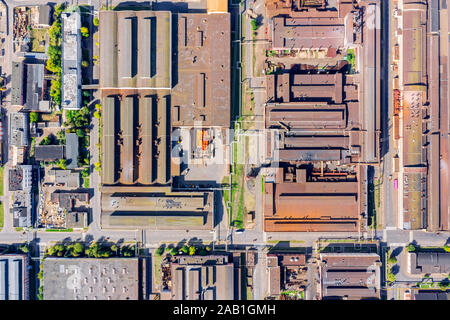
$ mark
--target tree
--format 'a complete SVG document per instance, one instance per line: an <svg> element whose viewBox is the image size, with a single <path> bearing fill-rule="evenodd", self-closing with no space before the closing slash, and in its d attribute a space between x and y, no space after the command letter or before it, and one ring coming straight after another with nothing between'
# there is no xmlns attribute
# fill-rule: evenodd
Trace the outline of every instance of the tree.
<svg viewBox="0 0 450 320"><path fill-rule="evenodd" d="M190 248L186 245L183 245L181 249L180 250L185 254L187 254L189 249Z"/></svg>
<svg viewBox="0 0 450 320"><path fill-rule="evenodd" d="M35 112L31 112L30 115L30 122L32 123L37 122L39 117L37 113Z"/></svg>
<svg viewBox="0 0 450 320"><path fill-rule="evenodd" d="M81 27L80 30L83 37L89 37L89 29L86 27Z"/></svg>
<svg viewBox="0 0 450 320"><path fill-rule="evenodd" d="M51 143L51 141L48 136L47 136L43 138L39 144L40 145L50 145Z"/></svg>
<svg viewBox="0 0 450 320"><path fill-rule="evenodd" d="M189 255L195 255L196 251L196 250L195 246L190 246L189 249Z"/></svg>
<svg viewBox="0 0 450 320"><path fill-rule="evenodd" d="M74 254L80 255L85 251L84 249L84 245L82 243L78 242L73 245L73 250Z"/></svg>
<svg viewBox="0 0 450 320"><path fill-rule="evenodd" d="M98 17L94 17L93 21L93 25L95 26L99 26L99 21Z"/></svg>
<svg viewBox="0 0 450 320"><path fill-rule="evenodd" d="M387 276L388 283L389 282L391 283L396 281L396 276L391 272L389 272Z"/></svg>
<svg viewBox="0 0 450 320"><path fill-rule="evenodd" d="M251 21L251 27L253 31L256 31L259 27L259 26L258 22L254 19L252 20Z"/></svg>
<svg viewBox="0 0 450 320"><path fill-rule="evenodd" d="M29 248L27 244L26 243L24 244L20 246L19 247L19 251L20 249L23 253L27 253L29 252Z"/></svg>
<svg viewBox="0 0 450 320"><path fill-rule="evenodd" d="M56 251L55 247L49 247L47 251L50 256L51 256L55 255Z"/></svg>
<svg viewBox="0 0 450 320"><path fill-rule="evenodd" d="M175 247L171 249L170 253L173 257L174 256L178 254L178 251Z"/></svg>
<svg viewBox="0 0 450 320"><path fill-rule="evenodd" d="M57 132L56 136L59 143L60 144L62 145L65 144L66 139L65 134L65 130L61 130Z"/></svg>
<svg viewBox="0 0 450 320"><path fill-rule="evenodd" d="M94 106L96 110L101 111L101 104L97 104L99 103L95 104L95 106Z"/></svg>
<svg viewBox="0 0 450 320"><path fill-rule="evenodd" d="M83 60L81 63L81 66L85 68L89 67L89 62L87 60Z"/></svg>
<svg viewBox="0 0 450 320"><path fill-rule="evenodd" d="M84 168L81 173L82 177L85 178L89 176L89 168Z"/></svg>
<svg viewBox="0 0 450 320"><path fill-rule="evenodd" d="M413 244L409 244L407 247L408 252L414 252L416 249L415 245Z"/></svg>
<svg viewBox="0 0 450 320"><path fill-rule="evenodd" d="M163 254L164 250L164 249L162 246L160 247L155 251L155 255L157 256L161 256Z"/></svg>
<svg viewBox="0 0 450 320"><path fill-rule="evenodd" d="M100 171L101 169L101 162L95 162L94 165L95 168L93 168L97 171Z"/></svg>
<svg viewBox="0 0 450 320"><path fill-rule="evenodd" d="M59 159L58 164L57 162L58 168L59 166L62 170L66 170L67 166L67 160L65 159Z"/></svg>
<svg viewBox="0 0 450 320"><path fill-rule="evenodd" d="M79 138L83 138L85 135L83 130L82 129L78 129L77 128L76 133Z"/></svg>
<svg viewBox="0 0 450 320"><path fill-rule="evenodd" d="M101 118L101 114L97 111L95 111L93 115L94 115L95 118L100 119Z"/></svg>
<svg viewBox="0 0 450 320"><path fill-rule="evenodd" d="M54 248L56 252L61 252L65 250L63 249L65 249L63 244L55 244Z"/></svg>
<svg viewBox="0 0 450 320"><path fill-rule="evenodd" d="M444 248L445 252L450 252L450 246L449 245L445 245Z"/></svg>
<svg viewBox="0 0 450 320"><path fill-rule="evenodd" d="M389 263L391 264L395 264L397 263L397 259L396 257L391 255L389 259L388 260Z"/></svg>
<svg viewBox="0 0 450 320"><path fill-rule="evenodd" d="M114 245L111 245L110 250L111 248L111 251L115 253L116 254L117 254L118 248L116 244L112 244Z"/></svg>

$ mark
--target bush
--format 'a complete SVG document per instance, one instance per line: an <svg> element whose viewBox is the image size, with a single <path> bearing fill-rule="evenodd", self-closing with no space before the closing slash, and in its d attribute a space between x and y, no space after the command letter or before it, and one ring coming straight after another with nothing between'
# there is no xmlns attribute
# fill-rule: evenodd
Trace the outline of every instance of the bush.
<svg viewBox="0 0 450 320"><path fill-rule="evenodd" d="M194 246L190 246L189 249L189 255L195 255L196 251L196 248Z"/></svg>
<svg viewBox="0 0 450 320"><path fill-rule="evenodd" d="M189 250L189 247L187 245L183 245L183 246L180 250L185 254L187 254Z"/></svg>
<svg viewBox="0 0 450 320"><path fill-rule="evenodd" d="M414 252L416 249L417 248L413 245L415 244L409 244L407 247L408 252Z"/></svg>
<svg viewBox="0 0 450 320"><path fill-rule="evenodd" d="M94 27L95 26L99 26L99 19L96 17L94 17L93 22Z"/></svg>
<svg viewBox="0 0 450 320"><path fill-rule="evenodd" d="M84 60L81 62L81 66L85 68L89 67L89 62L85 60Z"/></svg>
<svg viewBox="0 0 450 320"><path fill-rule="evenodd" d="M173 257L174 256L178 254L178 251L175 247L171 249L170 253Z"/></svg>
<svg viewBox="0 0 450 320"><path fill-rule="evenodd" d="M450 252L450 246L449 245L445 245L444 248L445 252Z"/></svg>
<svg viewBox="0 0 450 320"><path fill-rule="evenodd" d="M101 114L97 111L95 111L93 115L94 115L95 118L100 119L101 119Z"/></svg>

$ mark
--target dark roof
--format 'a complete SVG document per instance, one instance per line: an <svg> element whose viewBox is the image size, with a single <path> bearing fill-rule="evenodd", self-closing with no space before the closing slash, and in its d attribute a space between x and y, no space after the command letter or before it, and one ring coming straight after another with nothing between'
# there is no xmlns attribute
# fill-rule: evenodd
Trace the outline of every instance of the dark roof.
<svg viewBox="0 0 450 320"><path fill-rule="evenodd" d="M445 292L439 291L419 291L419 293L415 295L414 296L414 300L450 300L450 291Z"/></svg>
<svg viewBox="0 0 450 320"><path fill-rule="evenodd" d="M84 228L88 226L88 213L86 212L68 212L66 218L66 227L69 228Z"/></svg>
<svg viewBox="0 0 450 320"><path fill-rule="evenodd" d="M67 133L66 136L66 150L67 168L69 169L73 169L78 167L79 144L79 142L78 137L76 133Z"/></svg>
<svg viewBox="0 0 450 320"><path fill-rule="evenodd" d="M62 159L64 158L64 146L60 145L38 145L36 146L35 147L35 159L38 161L44 160L45 161L52 161Z"/></svg>
<svg viewBox="0 0 450 320"><path fill-rule="evenodd" d="M61 193L56 192L52 193L51 198L52 202L60 204L59 205L59 207L70 210L75 206L75 202L77 201L83 203L87 203L89 199L89 194L87 193Z"/></svg>
<svg viewBox="0 0 450 320"><path fill-rule="evenodd" d="M26 83L25 89L23 94L25 98L24 105L24 109L29 110L39 110L39 102L43 100L44 82L44 64L24 64L24 71L23 75L27 75L25 79Z"/></svg>
<svg viewBox="0 0 450 320"><path fill-rule="evenodd" d="M23 67L24 67L22 62L12 62L12 76L11 81L12 79L11 92L11 104L14 105L22 105L23 101L22 95L23 89Z"/></svg>
<svg viewBox="0 0 450 320"><path fill-rule="evenodd" d="M415 254L416 258L415 261L413 258L412 263L413 273L450 273L450 253L442 252L419 252Z"/></svg>

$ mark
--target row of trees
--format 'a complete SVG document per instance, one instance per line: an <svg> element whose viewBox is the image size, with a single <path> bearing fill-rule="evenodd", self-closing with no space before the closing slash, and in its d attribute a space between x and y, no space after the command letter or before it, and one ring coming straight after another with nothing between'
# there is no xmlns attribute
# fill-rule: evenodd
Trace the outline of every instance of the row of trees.
<svg viewBox="0 0 450 320"><path fill-rule="evenodd" d="M65 257L79 257L98 258L121 257L133 257L135 254L135 246L130 245L118 247L116 244L109 245L96 242L92 243L89 247L85 247L84 243L77 242L75 243L66 245L61 243L56 244L52 246L47 249L46 256Z"/></svg>
<svg viewBox="0 0 450 320"><path fill-rule="evenodd" d="M61 13L65 10L65 4L63 3L55 6L54 13L54 22L49 30L49 45L47 51L48 58L46 68L54 74L55 78L52 80L50 90L50 95L52 99L57 105L61 105L61 84L62 78L61 55L62 27L61 18Z"/></svg>
<svg viewBox="0 0 450 320"><path fill-rule="evenodd" d="M185 245L179 248L171 246L166 247L163 245L157 249L155 253L158 256L160 256L165 252L173 256L178 255L197 255L195 254L202 255L207 255L211 252L211 248L208 246L197 246L197 247L193 245L189 246Z"/></svg>

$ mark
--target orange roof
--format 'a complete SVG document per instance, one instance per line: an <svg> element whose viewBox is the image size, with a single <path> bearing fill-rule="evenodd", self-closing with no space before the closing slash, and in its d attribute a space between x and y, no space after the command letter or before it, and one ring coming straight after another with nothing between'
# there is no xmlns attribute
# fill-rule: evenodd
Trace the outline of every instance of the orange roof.
<svg viewBox="0 0 450 320"><path fill-rule="evenodd" d="M224 13L228 12L228 0L208 0L207 3L207 12L210 13Z"/></svg>

